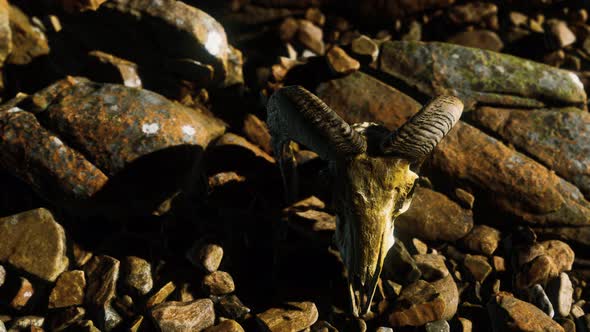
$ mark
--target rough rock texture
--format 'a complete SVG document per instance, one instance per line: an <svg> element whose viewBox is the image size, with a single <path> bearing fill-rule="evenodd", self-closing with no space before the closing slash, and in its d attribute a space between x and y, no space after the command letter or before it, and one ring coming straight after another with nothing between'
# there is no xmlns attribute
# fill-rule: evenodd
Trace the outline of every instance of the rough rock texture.
<svg viewBox="0 0 590 332"><path fill-rule="evenodd" d="M508 293L502 292L493 296L487 306L491 319L493 330L497 332L504 331L531 331L562 332L564 331L562 327L539 309L531 304L520 300Z"/></svg>
<svg viewBox="0 0 590 332"><path fill-rule="evenodd" d="M259 326L265 331L279 332L298 331L304 330L314 324L318 318L318 312L314 303L310 302L290 302L279 308L271 308L262 313L256 315Z"/></svg>
<svg viewBox="0 0 590 332"><path fill-rule="evenodd" d="M476 225L462 240L463 244L470 250L487 255L487 256L491 256L498 247L501 239L501 233L496 229L489 226L483 225Z"/></svg>
<svg viewBox="0 0 590 332"><path fill-rule="evenodd" d="M153 308L151 314L158 327L162 331L176 331L181 332L200 331L213 325L215 321L215 315L212 301L208 299L201 299L186 303L180 302L165 302Z"/></svg>
<svg viewBox="0 0 590 332"><path fill-rule="evenodd" d="M396 230L401 234L426 240L433 240L456 241L469 233L473 226L473 216L471 210L464 209L444 195L426 188L418 187L415 192L411 207L403 214L399 216L395 223Z"/></svg>
<svg viewBox="0 0 590 332"><path fill-rule="evenodd" d="M1 0L0 3L0 68L3 66L6 59L12 50L12 35L10 27L9 15L10 11L10 6L6 0Z"/></svg>
<svg viewBox="0 0 590 332"><path fill-rule="evenodd" d="M215 272L219 267L223 258L223 254L224 252L222 247L216 244L206 244L198 248L197 258L196 262L199 267L201 267L206 271L210 273Z"/></svg>
<svg viewBox="0 0 590 332"><path fill-rule="evenodd" d="M233 279L229 273L221 271L216 271L204 277L203 282L203 287L208 294L215 295L222 295L230 293L235 290L235 285Z"/></svg>
<svg viewBox="0 0 590 332"><path fill-rule="evenodd" d="M444 256L436 254L421 254L417 255L412 256L416 262L416 263L422 274L422 278L427 281L433 281L448 276L449 272L445 264L445 260Z"/></svg>
<svg viewBox="0 0 590 332"><path fill-rule="evenodd" d="M68 259L66 255L66 238L63 228L54 220L52 215L48 210L41 208L6 217L0 219L0 262L5 262L47 281L53 281L68 267Z"/></svg>
<svg viewBox="0 0 590 332"><path fill-rule="evenodd" d="M436 281L431 283L435 289L442 297L445 303L444 310L442 314L441 319L450 320L457 312L460 299L459 295L459 291L456 282L450 274L445 277Z"/></svg>
<svg viewBox="0 0 590 332"><path fill-rule="evenodd" d="M33 25L30 18L17 7L15 6L10 6L10 26L12 33L12 51L5 62L18 65L25 65L29 63L39 56L47 55L50 51L47 38L43 32L39 27Z"/></svg>
<svg viewBox="0 0 590 332"><path fill-rule="evenodd" d="M59 276L53 289L49 297L49 308L59 308L77 305L81 305L84 300L86 281L84 271L78 270L73 270L71 271L66 271Z"/></svg>
<svg viewBox="0 0 590 332"><path fill-rule="evenodd" d="M503 140L509 142L519 149L532 156L564 178L576 185L586 197L590 197L590 141L590 114L578 110L574 108L526 110L494 108L489 107L483 107L478 109L472 114L474 122L479 126L496 134Z"/></svg>
<svg viewBox="0 0 590 332"><path fill-rule="evenodd" d="M493 193L495 203L502 210L518 217L531 224L548 225L572 225L581 226L590 224L590 204L576 187L556 175L537 162L511 149L502 143L465 123L459 122L439 144L432 154L432 163L434 167L450 178L469 183L487 193Z"/></svg>
<svg viewBox="0 0 590 332"><path fill-rule="evenodd" d="M319 85L316 92L320 98L346 121L351 124L362 122L376 122L382 124L391 130L398 128L413 114L420 110L421 105L412 98L390 86L362 72L356 72L345 77L328 81Z"/></svg>
<svg viewBox="0 0 590 332"><path fill-rule="evenodd" d="M443 298L430 283L419 279L418 281L402 289L400 296L397 301L393 311L389 317L389 321L392 326L420 326L432 321L438 320L442 318L445 311L445 302Z"/></svg>
<svg viewBox="0 0 590 332"><path fill-rule="evenodd" d="M169 101L160 95L144 90L133 89L119 85L94 83L82 78L68 78L54 84L32 96L28 103L29 113L16 108L0 113L0 123L5 128L0 139L0 151L6 156L0 163L0 167L20 177L42 195L56 202L70 202L85 208L84 213L92 213L88 199L93 198L92 203L102 203L122 211L144 210L153 211L163 201L189 183L202 151L210 141L223 133L225 126L221 121L205 114Z"/></svg>
<svg viewBox="0 0 590 332"><path fill-rule="evenodd" d="M134 256L127 256L123 262L123 282L126 287L133 291L137 292L138 294L145 295L150 292L153 286L153 282L151 264L144 259Z"/></svg>
<svg viewBox="0 0 590 332"><path fill-rule="evenodd" d="M176 289L176 285L171 281L169 282L168 282L155 292L148 298L146 302L146 306L148 309L153 307L164 302Z"/></svg>
<svg viewBox="0 0 590 332"><path fill-rule="evenodd" d="M554 103L579 105L586 102L586 94L578 77L573 73L512 56L489 51L436 42L427 43L417 42L391 41L384 43L381 50L379 69L383 72L401 80L432 97L442 94L451 94L459 96L468 110L476 103L490 103L516 106L539 107L544 105L543 100ZM471 66L464 66L467 62Z"/></svg>
<svg viewBox="0 0 590 332"><path fill-rule="evenodd" d="M119 275L119 270L120 262L112 257L102 255L100 256L95 256L84 266L84 270L87 281L87 287L85 297L85 302L93 308L97 309L109 304L115 295L117 282Z"/></svg>

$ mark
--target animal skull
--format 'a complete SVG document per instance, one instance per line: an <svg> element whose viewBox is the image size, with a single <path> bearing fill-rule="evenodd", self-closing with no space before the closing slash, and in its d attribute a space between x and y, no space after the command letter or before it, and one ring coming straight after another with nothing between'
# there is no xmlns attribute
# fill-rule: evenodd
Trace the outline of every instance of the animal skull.
<svg viewBox="0 0 590 332"><path fill-rule="evenodd" d="M382 126L370 123L349 125L316 96L299 86L289 86L279 90L272 95L267 105L268 113L267 122L272 135L273 145L285 183L289 187L285 178L289 164L283 157L284 148L292 140L305 145L330 162L330 171L335 180L333 191L337 217L336 242L348 273L352 309L354 316L363 316L368 313L385 258L394 242L393 231L395 218L409 208L417 175L414 171L418 169L421 163L459 119L464 106L459 99L449 96L437 97L396 131L390 132Z"/></svg>

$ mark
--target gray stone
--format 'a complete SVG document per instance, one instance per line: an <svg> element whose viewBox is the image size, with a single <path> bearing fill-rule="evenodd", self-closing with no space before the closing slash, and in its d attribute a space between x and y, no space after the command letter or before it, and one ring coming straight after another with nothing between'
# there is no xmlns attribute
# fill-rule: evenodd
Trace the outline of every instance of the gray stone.
<svg viewBox="0 0 590 332"><path fill-rule="evenodd" d="M590 114L573 107L563 108L523 110L488 107L481 107L473 113L473 119L475 124L498 135L504 140L511 143L517 148L532 156L564 178L576 185L586 197L590 197L590 170L586 165L590 164Z"/></svg>
<svg viewBox="0 0 590 332"><path fill-rule="evenodd" d="M221 24L205 12L183 2L174 0L164 0L155 2L144 0L136 1L124 0L108 1L100 7L98 14L104 19L115 16L110 20L116 29L118 24L125 24L129 30L136 29L138 34L137 39L148 39L156 43L157 47L151 52L166 52L158 56L163 58L167 57L177 59L189 59L214 66L215 81L222 82L227 74L228 68L229 47L226 34ZM155 34L151 31L168 31L164 34ZM186 79L191 80L188 76Z"/></svg>
<svg viewBox="0 0 590 332"><path fill-rule="evenodd" d="M450 94L459 96L465 104L467 110L471 109L475 103L490 103L515 106L540 107L547 102L579 105L586 102L586 94L579 78L573 73L512 56L489 51L436 42L425 43L416 42L390 41L384 43L381 50L379 69L383 72L403 81L432 97L443 94ZM470 62L470 66L463 65Z"/></svg>
<svg viewBox="0 0 590 332"><path fill-rule="evenodd" d="M538 284L534 284L529 290L529 298L531 303L532 303L540 309L550 317L553 318L555 313L553 306L542 286Z"/></svg>
<svg viewBox="0 0 590 332"><path fill-rule="evenodd" d="M39 208L11 216L0 218L0 262L5 262L34 275L44 280L53 282L68 266L68 259L66 255L66 239L64 230L54 219L52 213L43 208Z"/></svg>
<svg viewBox="0 0 590 332"><path fill-rule="evenodd" d="M215 314L212 301L208 299L200 299L190 302L165 302L156 306L151 310L151 314L156 324L161 331L174 331L183 332L200 331L214 325L215 319Z"/></svg>
<svg viewBox="0 0 590 332"><path fill-rule="evenodd" d="M566 317L569 315L572 306L574 289L571 281L569 277L565 272L561 272L559 277L553 279L548 283L547 288L547 294L557 314L562 317Z"/></svg>
<svg viewBox="0 0 590 332"><path fill-rule="evenodd" d="M430 322L425 325L425 328L426 332L450 332L450 326L446 320L437 320L439 321Z"/></svg>

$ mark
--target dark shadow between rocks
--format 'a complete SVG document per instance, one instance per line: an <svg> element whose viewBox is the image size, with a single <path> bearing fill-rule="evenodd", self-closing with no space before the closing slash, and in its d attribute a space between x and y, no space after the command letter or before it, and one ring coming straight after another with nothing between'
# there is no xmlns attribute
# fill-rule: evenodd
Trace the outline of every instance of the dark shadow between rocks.
<svg viewBox="0 0 590 332"><path fill-rule="evenodd" d="M157 210L163 202L172 197L178 192L196 192L204 189L194 187L198 185L198 177L203 151L201 147L194 145L179 145L164 149L139 157L118 173L110 177L107 183L89 200L80 203L74 202L63 204L73 215L88 216L101 216L105 215L126 216L143 216L148 215Z"/></svg>

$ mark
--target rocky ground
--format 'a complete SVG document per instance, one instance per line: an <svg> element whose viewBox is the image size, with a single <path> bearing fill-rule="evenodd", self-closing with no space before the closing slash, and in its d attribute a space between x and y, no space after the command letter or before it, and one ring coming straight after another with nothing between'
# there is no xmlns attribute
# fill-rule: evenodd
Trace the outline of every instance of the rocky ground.
<svg viewBox="0 0 590 332"><path fill-rule="evenodd" d="M587 110L587 93L590 86L590 25L587 1L521 0L479 2L446 0L411 1L251 0L207 1L141 0L0 0L0 64L2 77L0 117L0 331L504 331L590 331L590 116ZM303 146L295 153L300 180L300 201L287 207L265 120L264 103L276 88L300 84L319 96L349 123L373 121L395 130L432 97L442 94L457 94L465 104L464 116L424 164L411 208L395 222L397 240L386 261L372 309L376 317L365 322L349 315L345 272L332 242L335 220L325 162Z"/></svg>

